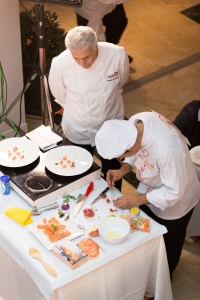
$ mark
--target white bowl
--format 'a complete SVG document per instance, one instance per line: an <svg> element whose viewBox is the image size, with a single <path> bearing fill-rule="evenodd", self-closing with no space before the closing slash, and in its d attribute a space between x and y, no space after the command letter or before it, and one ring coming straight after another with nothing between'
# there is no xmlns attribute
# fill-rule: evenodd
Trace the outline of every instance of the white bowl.
<svg viewBox="0 0 200 300"><path fill-rule="evenodd" d="M130 231L130 226L128 222L126 220L119 217L110 217L101 221L98 226L99 233L102 239L103 239L107 242L112 243L119 243L125 240L128 235Z"/></svg>

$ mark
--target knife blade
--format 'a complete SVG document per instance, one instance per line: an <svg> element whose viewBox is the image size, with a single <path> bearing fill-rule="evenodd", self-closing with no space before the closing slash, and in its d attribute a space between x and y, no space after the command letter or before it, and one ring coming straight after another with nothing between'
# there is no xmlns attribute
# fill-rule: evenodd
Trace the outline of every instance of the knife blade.
<svg viewBox="0 0 200 300"><path fill-rule="evenodd" d="M90 205L92 205L101 198L102 194L105 194L109 189L109 187L107 187L104 191L100 193L98 197L95 199L94 200Z"/></svg>
<svg viewBox="0 0 200 300"><path fill-rule="evenodd" d="M79 197L74 208L73 212L73 216L75 216L79 211L87 197L93 189L94 183L92 182L91 181L84 195L79 196Z"/></svg>

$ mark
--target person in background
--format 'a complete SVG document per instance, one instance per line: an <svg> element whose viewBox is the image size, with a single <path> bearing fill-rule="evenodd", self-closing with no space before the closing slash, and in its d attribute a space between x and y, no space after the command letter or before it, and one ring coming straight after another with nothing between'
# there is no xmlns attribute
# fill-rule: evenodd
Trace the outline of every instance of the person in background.
<svg viewBox="0 0 200 300"><path fill-rule="evenodd" d="M136 176L140 182L137 191L139 195L125 195L120 197L114 201L114 205L122 209L129 209L132 207L138 206L150 217L167 228L168 232L164 236L169 267L171 277L179 261L185 238L187 225L191 217L194 208L199 200L200 194L200 186L193 163L190 157L187 145L187 140L175 126L168 120L161 115L154 112L143 112L132 116L128 121L124 120L111 120L105 122L98 132L95 139L97 150L101 156L107 159L116 158L120 160L125 159L120 169L116 170L110 170L107 174L107 182L109 187L112 187L116 181L136 167Z"/></svg>
<svg viewBox="0 0 200 300"><path fill-rule="evenodd" d="M76 13L77 21L78 26L88 26L92 28L97 33L97 37L98 41L104 41L115 44L118 44L125 29L127 27L128 21L124 7L122 3L129 0L83 0L81 8L73 7ZM129 62L131 63L133 59L130 55L129 58ZM105 26L105 31L104 33L103 26Z"/></svg>
<svg viewBox="0 0 200 300"><path fill-rule="evenodd" d="M189 149L191 149L196 146L200 146L200 100L193 100L184 106L179 114L178 114L173 122L174 124L182 133L188 139L190 143Z"/></svg>
<svg viewBox="0 0 200 300"><path fill-rule="evenodd" d="M127 53L124 48L105 42L97 42L96 34L91 27L84 26L77 26L69 31L66 37L65 42L67 49L52 60L49 76L49 85L52 93L56 100L61 106L63 111L62 122L62 129L68 140L75 145L85 148L93 155L95 145L95 135L105 121L112 119L124 119L124 109L122 97L122 88L129 76L129 65ZM106 160L100 157L102 164L102 171L105 177L108 170L112 168L117 169L121 166L117 159L110 160ZM121 189L121 179L117 184L118 188Z"/></svg>

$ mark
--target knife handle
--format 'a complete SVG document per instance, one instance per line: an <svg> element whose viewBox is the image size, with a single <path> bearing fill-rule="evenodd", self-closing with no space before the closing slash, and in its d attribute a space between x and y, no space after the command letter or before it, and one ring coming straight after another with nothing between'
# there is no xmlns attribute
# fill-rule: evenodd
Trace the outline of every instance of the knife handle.
<svg viewBox="0 0 200 300"><path fill-rule="evenodd" d="M93 189L94 185L93 181L92 183L91 181L87 189L85 194L83 195L87 197Z"/></svg>

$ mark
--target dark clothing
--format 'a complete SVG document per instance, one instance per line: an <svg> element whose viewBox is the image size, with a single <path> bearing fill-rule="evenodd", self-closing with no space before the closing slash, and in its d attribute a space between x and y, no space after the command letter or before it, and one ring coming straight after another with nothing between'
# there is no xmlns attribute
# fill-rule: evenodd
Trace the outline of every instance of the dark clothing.
<svg viewBox="0 0 200 300"><path fill-rule="evenodd" d="M127 25L128 21L126 17L126 15L123 4L118 4L120 5L116 5L115 9L111 12L105 15L102 20L103 25L106 27L105 32L106 42L112 43L114 44L118 44L121 37ZM76 13L77 19L77 24L80 26L87 26L88 22L89 21Z"/></svg>
<svg viewBox="0 0 200 300"><path fill-rule="evenodd" d="M115 158L110 160L104 159L104 158L100 156L100 158L102 166L102 172L104 175L103 179L104 178L106 181L106 176L107 172L111 169L113 170L116 169L116 170L120 169L121 165L119 161L116 159ZM87 150L93 157L94 149L95 147L90 146L92 145L88 145L76 144L71 142L73 145L81 147ZM122 179L115 182L115 187L120 191L121 191L122 183Z"/></svg>
<svg viewBox="0 0 200 300"><path fill-rule="evenodd" d="M165 243L168 261L170 274L171 279L172 279L172 275L179 262L184 242L186 234L186 229L192 215L194 208L191 209L186 215L179 219L172 220L168 220L162 219L158 217L151 211L147 205L141 205L140 207L142 211L144 211L147 215L160 224L165 226L167 228L168 232L163 235L163 236Z"/></svg>
<svg viewBox="0 0 200 300"><path fill-rule="evenodd" d="M185 105L181 111L177 116L173 122L175 125L189 141L191 145L190 149L196 146L200 146L200 121L198 121L198 112L200 108L200 100L195 100Z"/></svg>

